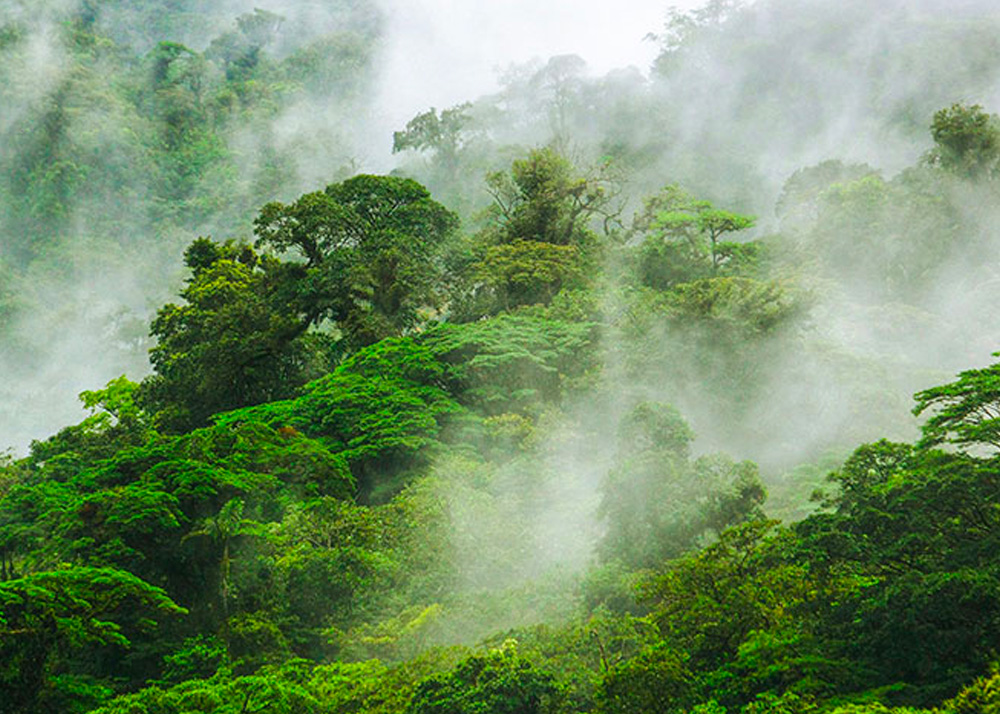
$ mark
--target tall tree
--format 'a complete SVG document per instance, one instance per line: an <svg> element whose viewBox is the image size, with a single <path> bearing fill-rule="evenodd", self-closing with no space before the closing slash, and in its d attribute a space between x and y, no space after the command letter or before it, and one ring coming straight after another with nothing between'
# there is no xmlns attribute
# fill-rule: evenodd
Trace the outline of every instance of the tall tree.
<svg viewBox="0 0 1000 714"><path fill-rule="evenodd" d="M281 296L299 311L304 321L313 325L325 319L334 321L351 349L411 330L420 323L422 308L432 308L439 304L442 267L438 258L443 244L458 226L457 216L431 198L425 187L413 180L387 176L361 175L326 187L324 191L304 195L289 205L276 202L265 205L254 223L258 246L272 249L281 254L291 252L299 262L285 264L289 277Z"/></svg>
<svg viewBox="0 0 1000 714"><path fill-rule="evenodd" d="M696 265L700 263L705 264L702 272L718 273L737 250L737 245L721 241L723 236L751 228L755 222L755 217L715 208L710 201L698 200L675 185L668 185L656 195L646 200L643 213L636 217L634 230L647 234L645 253L652 256L655 252L650 249L665 244L683 247L684 261ZM676 258L681 255L675 250L670 253Z"/></svg>
<svg viewBox="0 0 1000 714"><path fill-rule="evenodd" d="M210 414L287 397L295 388L321 373L326 365L317 339L304 335L310 323L280 297L290 273L274 260L262 259L249 246L230 243L222 246L201 238L188 247L184 259L192 274L181 294L185 305L168 304L159 310L150 330L158 341L149 354L155 373L143 381L139 395L140 403L154 416L157 425L169 431L183 431L205 424Z"/></svg>
<svg viewBox="0 0 1000 714"><path fill-rule="evenodd" d="M527 157L513 161L510 171L491 172L486 179L493 201L487 213L490 224L473 239L465 265L458 269L465 281L452 309L453 316L463 321L527 305L548 304L564 287L581 288L588 286L586 275L595 273L600 242L593 228L602 222L606 233L616 221L621 209L617 197L619 186L610 162L588 172L578 170L569 160L550 148L532 150Z"/></svg>
<svg viewBox="0 0 1000 714"><path fill-rule="evenodd" d="M472 122L469 113L471 103L464 103L448 109L442 110L439 115L435 108L417 115L407 123L405 130L393 133L393 153L409 150L433 152L435 160L440 163L449 182L457 180L461 152L468 139L466 128Z"/></svg>

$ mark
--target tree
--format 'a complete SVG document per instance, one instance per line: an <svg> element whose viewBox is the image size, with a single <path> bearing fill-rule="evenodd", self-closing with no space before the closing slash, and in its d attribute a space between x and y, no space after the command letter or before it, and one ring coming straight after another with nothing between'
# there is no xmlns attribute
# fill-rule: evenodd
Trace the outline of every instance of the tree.
<svg viewBox="0 0 1000 714"><path fill-rule="evenodd" d="M689 710L693 686L693 677L685 665L685 657L673 651L662 641L646 648L635 657L616 665L603 676L596 695L601 714L632 714L637 712L652 714L680 714Z"/></svg>
<svg viewBox="0 0 1000 714"><path fill-rule="evenodd" d="M418 685L405 714L542 714L555 711L555 700L558 690L550 674L539 670L517 654L515 644L509 641L503 648L470 657L457 665L451 672L426 679Z"/></svg>
<svg viewBox="0 0 1000 714"><path fill-rule="evenodd" d="M877 176L878 172L873 168L865 164L845 164L838 160L828 160L815 165L799 169L786 180L775 206L775 213L781 221L783 229L807 229L814 226L819 219L824 195L832 186L839 184L849 184L869 176Z"/></svg>
<svg viewBox="0 0 1000 714"><path fill-rule="evenodd" d="M291 624L285 626L299 653L318 658L333 644L342 648L346 643L345 630L356 624L359 614L376 610L383 594L397 592L407 563L401 541L400 505L396 503L370 508L331 498L324 498L306 502L289 509L280 525L275 530L275 538L282 554L276 565L280 590L275 596L277 605ZM384 653L390 647L381 633L367 640L368 647Z"/></svg>
<svg viewBox="0 0 1000 714"><path fill-rule="evenodd" d="M139 391L139 403L154 416L155 423L168 432L179 432L204 425L212 414L289 396L295 388L323 372L327 365L320 338L304 334L311 323L282 298L282 291L296 288L285 284L289 274L272 259L261 258L248 246L229 242L221 245L199 238L185 251L185 263L192 273L181 295L187 304L168 304L159 310L150 328L158 343L149 351L154 374L144 380Z"/></svg>
<svg viewBox="0 0 1000 714"><path fill-rule="evenodd" d="M571 323L524 315L502 315L492 319L462 324L445 323L429 330L420 337L420 343L431 351L444 367L442 375L450 390L461 403L490 415L536 413L547 404L558 404L573 384L580 381L595 365L594 326L588 323Z"/></svg>
<svg viewBox="0 0 1000 714"><path fill-rule="evenodd" d="M679 284L666 291L641 290L633 293L624 327L634 346L621 353L627 368L635 373L654 370L671 390L671 399L689 409L697 408L701 418L710 418L716 437L734 427L745 437L748 429L760 428L762 437L767 428L746 416L758 405L764 394L773 388L772 371L776 355L787 348L787 338L794 335L803 306L799 296L789 292L781 283L729 276L700 279Z"/></svg>
<svg viewBox="0 0 1000 714"><path fill-rule="evenodd" d="M237 538L260 535L262 531L261 524L243 517L245 504L242 499L234 498L225 503L217 513L203 520L200 526L185 535L183 540L195 538L208 538L218 553L218 598L222 630L228 645L229 625L229 606L232 595L232 547Z"/></svg>
<svg viewBox="0 0 1000 714"><path fill-rule="evenodd" d="M957 103L935 113L931 127L931 133L936 145L927 155L927 161L963 178L993 180L1000 171L1000 119L995 115L987 114L980 105L969 106Z"/></svg>
<svg viewBox="0 0 1000 714"><path fill-rule="evenodd" d="M499 231L495 242L508 243L521 239L560 245L587 245L593 241L588 224L597 217L610 218L618 214L614 199L617 190L610 165L605 165L590 175L580 174L568 160L551 148L532 150L526 158L514 160L510 172L495 172L488 175L487 183L494 200L491 213Z"/></svg>
<svg viewBox="0 0 1000 714"><path fill-rule="evenodd" d="M830 502L835 511L817 514L794 526L801 549L816 572L847 575L844 590L820 612L821 630L836 652L872 671L867 677L871 683L890 681L907 684L898 701L931 704L984 670L1000 625L999 573L994 556L1000 544L1000 511L997 507L999 479L996 457L986 459L883 441L860 447L832 477L841 485L841 494Z"/></svg>
<svg viewBox="0 0 1000 714"><path fill-rule="evenodd" d="M445 367L436 359L433 351L409 336L383 340L360 350L327 375L307 385L297 398L234 411L217 418L220 426L262 422L277 428L291 428L320 439L348 463L357 477L362 498L370 498L376 486L394 487L393 479L421 460L428 448L438 443L437 438L448 416L464 411L443 387Z"/></svg>
<svg viewBox="0 0 1000 714"><path fill-rule="evenodd" d="M304 195L291 204L269 203L262 208L254 224L258 247L267 247L281 254L292 252L302 263L286 264L288 278L278 294L297 310L304 324L317 324L326 318L335 322L351 348L362 347L389 336L403 334L420 324L420 308L431 308L439 304L442 270L438 258L441 248L458 225L457 216L433 200L427 190L414 180L385 176L361 175L327 187L324 191Z"/></svg>
<svg viewBox="0 0 1000 714"><path fill-rule="evenodd" d="M942 710L948 714L1000 714L1000 672L994 667L990 674L979 678L970 685L966 687L956 696L943 705Z"/></svg>
<svg viewBox="0 0 1000 714"><path fill-rule="evenodd" d="M271 41L278 31L284 21L283 17L271 12L255 8L253 13L246 13L236 17L236 29L214 39L206 51L206 58L220 61L225 71L227 80L245 81L251 79L260 61L260 53Z"/></svg>
<svg viewBox="0 0 1000 714"><path fill-rule="evenodd" d="M766 496L755 465L749 462L736 463L722 455L700 457L692 462L689 453L693 432L677 410L665 404L644 402L635 406L623 419L619 431L619 450L616 466L604 481L600 513L608 526L599 546L600 555L607 561L619 560L632 567L655 567L695 547L709 534L718 534L730 526L762 516L761 506Z"/></svg>
<svg viewBox="0 0 1000 714"><path fill-rule="evenodd" d="M927 447L950 443L965 447L1000 449L1000 362L988 367L964 371L954 382L924 390L914 395L917 403L912 412L918 416L929 410L934 412L922 427L923 435L919 445Z"/></svg>
<svg viewBox="0 0 1000 714"><path fill-rule="evenodd" d="M236 677L226 671L208 679L192 679L167 688L161 684L147 687L137 692L123 695L111 700L97 710L93 714L257 714L263 712L270 714L324 714L330 710L319 701L317 687L308 682L309 668L300 660L293 660L280 666L264 666L251 675Z"/></svg>
<svg viewBox="0 0 1000 714"><path fill-rule="evenodd" d="M515 160L509 172L494 172L487 176L488 188L494 199L488 213L490 224L474 238L464 264L455 271L464 278L462 290L456 297L452 311L455 318L465 321L527 305L548 304L564 287L585 288L589 283L587 276L594 272L600 246L591 224L602 220L607 233L621 209L616 200L617 184L611 164L607 163L590 173L581 173L565 158L549 148L531 151L526 158Z"/></svg>
<svg viewBox="0 0 1000 714"><path fill-rule="evenodd" d="M68 711L87 686L80 686L88 674L109 681L129 674L115 654L130 647L134 639L152 631L159 621L186 613L168 598L166 594L129 573L115 569L74 567L62 570L37 573L0 584L0 683L3 687L5 710L15 714L26 714L44 711ZM88 653L82 660L74 661L74 654Z"/></svg>
<svg viewBox="0 0 1000 714"><path fill-rule="evenodd" d="M744 4L742 0L708 0L710 1L686 13L675 7L671 8L668 13L663 32L649 36L660 44L661 50L654 63L654 69L659 75L668 76L680 66L686 52L695 48L708 37L714 34L722 34L726 25L743 10Z"/></svg>
<svg viewBox="0 0 1000 714"><path fill-rule="evenodd" d="M648 234L647 241L680 243L686 245L690 260L705 256L711 273L717 273L725 262L727 251L731 252L729 245L720 241L725 234L746 230L754 225L756 218L715 208L710 202L695 199L675 185L668 185L658 195L646 200L644 213L637 217L634 230L639 230Z"/></svg>
<svg viewBox="0 0 1000 714"><path fill-rule="evenodd" d="M709 671L729 661L750 634L784 625L793 615L795 606L815 593L816 585L802 566L785 562L778 547L782 543L781 532L775 532L776 522L758 521L739 525L722 533L718 541L696 553L692 553L670 564L664 572L652 575L640 585L640 594L652 609L650 617L659 629L662 639L669 646L690 656L687 665L694 671Z"/></svg>
<svg viewBox="0 0 1000 714"><path fill-rule="evenodd" d="M437 110L432 108L426 112L417 115L407 123L404 131L398 131L393 134L393 153L409 150L434 152L434 158L441 164L449 181L456 181L459 165L459 155L467 141L465 130L471 120L468 112L471 106L468 102L442 111L439 116Z"/></svg>
<svg viewBox="0 0 1000 714"><path fill-rule="evenodd" d="M528 83L528 88L537 94L542 108L546 109L548 114L553 145L563 147L567 146L571 139L571 115L582 95L583 77L586 71L586 62L578 55L566 54L550 57L546 64L531 76Z"/></svg>
<svg viewBox="0 0 1000 714"><path fill-rule="evenodd" d="M888 180L864 166L845 167L828 162L795 175L788 183L782 199L783 227L791 240L788 244L799 254L785 258L800 263L809 261L844 285L848 292L862 299L889 301L903 300L917 306L927 300L927 286L939 278L957 257L955 249L961 243L967 252L974 244L975 228L956 201L948 200L947 174L928 167L911 168Z"/></svg>
<svg viewBox="0 0 1000 714"><path fill-rule="evenodd" d="M507 310L520 305L549 304L564 285L579 284L582 280L580 250L574 245L556 245L539 241L517 239L513 242L489 247L476 270L476 278L501 309Z"/></svg>

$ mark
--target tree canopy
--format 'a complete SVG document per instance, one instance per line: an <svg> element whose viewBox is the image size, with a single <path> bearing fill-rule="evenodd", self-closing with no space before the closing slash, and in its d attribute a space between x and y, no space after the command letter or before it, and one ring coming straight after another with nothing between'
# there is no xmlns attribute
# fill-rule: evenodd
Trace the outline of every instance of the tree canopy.
<svg viewBox="0 0 1000 714"><path fill-rule="evenodd" d="M982 365L995 337L998 119L976 101L998 83L997 20L976 3L944 14L932 5L712 0L702 9L668 12L652 73L624 70L597 76L574 54L506 68L494 94L419 113L392 135L394 165L387 176L368 173L381 124L373 91L394 16L372 0L330 0L234 14L231 4L186 0L39 2L0 14L0 206L0 433L28 433L55 394L78 393L83 410L21 452L0 450L0 709L17 714L365 713L376 714L991 714L1000 692L1000 365Z"/></svg>

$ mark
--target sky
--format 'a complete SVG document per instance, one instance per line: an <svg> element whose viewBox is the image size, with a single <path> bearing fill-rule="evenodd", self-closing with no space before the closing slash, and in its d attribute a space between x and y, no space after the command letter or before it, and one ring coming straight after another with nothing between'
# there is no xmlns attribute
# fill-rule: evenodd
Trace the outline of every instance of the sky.
<svg viewBox="0 0 1000 714"><path fill-rule="evenodd" d="M656 54L656 43L644 39L648 33L659 31L671 5L685 10L704 4L697 0L463 0L382 0L388 16L388 41L382 109L390 123L401 126L415 114L430 107L446 108L496 89L499 71L511 65L562 54L579 54L596 74L631 65L646 71Z"/></svg>

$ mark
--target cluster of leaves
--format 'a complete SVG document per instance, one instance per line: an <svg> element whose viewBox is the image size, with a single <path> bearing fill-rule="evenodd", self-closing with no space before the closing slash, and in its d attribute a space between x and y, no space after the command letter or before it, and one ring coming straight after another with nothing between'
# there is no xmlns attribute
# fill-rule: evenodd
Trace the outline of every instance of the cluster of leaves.
<svg viewBox="0 0 1000 714"><path fill-rule="evenodd" d="M884 441L860 447L830 478L837 490L824 502L824 510L788 527L773 521L747 522L722 532L714 544L654 562L638 579L639 620L634 620L635 604L609 598L606 586L592 592L619 608L615 616L651 628L608 661L598 626L592 630L604 662L586 683L569 678L567 643L548 633L543 660L587 705L574 710L657 712L951 712L993 711L996 706L996 675L991 673L1000 604L994 540L998 534L995 455L976 456ZM662 443L683 443L687 435L675 418Z"/></svg>
<svg viewBox="0 0 1000 714"><path fill-rule="evenodd" d="M318 192L304 195L291 205L271 203L264 206L255 222L258 244L282 253L293 251L305 264L287 266L292 278L284 296L312 324L327 318L337 324L351 349L364 346L416 327L419 321L418 310L436 308L443 280L437 258L442 245L457 226L457 217L431 198L425 187L410 179L359 175Z"/></svg>
<svg viewBox="0 0 1000 714"><path fill-rule="evenodd" d="M642 240L637 269L642 285L662 290L700 278L752 271L760 247L758 243L736 243L720 240L724 235L746 230L754 226L755 218L715 208L710 202L696 199L675 185L668 185L655 195L645 201L644 209L635 219L632 232Z"/></svg>
<svg viewBox="0 0 1000 714"><path fill-rule="evenodd" d="M290 396L292 390L309 379L324 373L329 364L322 336L304 334L309 322L275 294L282 267L273 260L261 259L249 246L229 243L220 246L206 239L198 239L186 250L185 261L192 274L181 294L185 305L169 304L160 309L150 331L159 341L149 355L156 374L144 381L140 399L159 427L177 433L206 424L209 416L222 411Z"/></svg>
<svg viewBox="0 0 1000 714"><path fill-rule="evenodd" d="M454 269L460 279L453 311L456 319L466 321L530 305L547 305L564 289L585 288L593 282L586 275L593 272L599 258L599 241L591 225L600 217L608 218L615 210L615 186L607 165L582 175L565 157L551 148L532 150L526 158L514 160L509 172L501 171L488 174L487 183L493 200L488 210L488 226L472 239L463 254L459 255Z"/></svg>
<svg viewBox="0 0 1000 714"><path fill-rule="evenodd" d="M908 712L937 703L968 683L969 687L934 712L989 711L995 704L991 677L972 681L989 667L998 626L997 570L993 550L997 547L996 456L936 451L941 428L958 428L964 421L946 402L926 401L940 392L974 391L975 375L967 372L955 383L921 395L921 408L941 408L925 429L925 439L917 446L883 441L862 446L830 477L837 491L824 502L825 510L787 528L768 522L749 523L724 532L715 544L673 560L659 572L644 578L638 590L661 639L639 656L611 669L597 695L613 698L618 711L769 711ZM980 442L971 435L962 444L992 448L987 434ZM997 401L984 390L980 405Z"/></svg>

